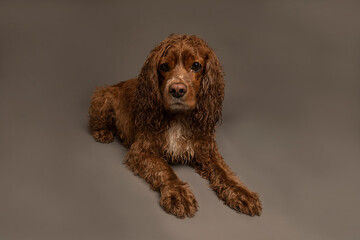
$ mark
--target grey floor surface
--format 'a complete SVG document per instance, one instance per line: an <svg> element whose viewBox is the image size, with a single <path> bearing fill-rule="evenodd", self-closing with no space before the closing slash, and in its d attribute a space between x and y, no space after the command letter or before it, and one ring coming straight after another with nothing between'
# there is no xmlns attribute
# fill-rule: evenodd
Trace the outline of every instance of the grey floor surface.
<svg viewBox="0 0 360 240"><path fill-rule="evenodd" d="M179 1L2 1L0 5L0 240L115 239L184 239L309 240L316 239L337 240L341 239L354 240L360 239L360 190L360 5L357 1ZM205 39L215 50L226 72L226 92L222 125L216 130L219 148L228 164L249 187L260 194L264 209L262 217L251 217L237 213L224 205L209 188L207 182L188 167L176 166L175 170L181 179L188 182L201 207L194 218L181 220L165 213L158 204L159 194L151 191L145 182L131 173L123 163L126 151L118 141L110 144L101 144L94 141L87 131L87 112L90 97L95 87L115 83L137 76L148 52L170 33L195 34Z"/></svg>

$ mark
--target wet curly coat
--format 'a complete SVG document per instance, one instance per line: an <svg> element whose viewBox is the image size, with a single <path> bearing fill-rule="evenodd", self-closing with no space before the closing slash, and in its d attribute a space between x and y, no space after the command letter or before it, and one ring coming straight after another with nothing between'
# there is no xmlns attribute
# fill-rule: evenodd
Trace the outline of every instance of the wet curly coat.
<svg viewBox="0 0 360 240"><path fill-rule="evenodd" d="M89 125L92 136L99 142L108 143L113 141L114 135L118 135L123 143L129 150L126 159L126 164L134 173L147 181L153 189L160 192L160 204L165 211L180 218L194 216L198 206L197 202L187 183L180 181L169 164L182 163L192 166L204 178L209 180L211 187L225 204L239 212L253 216L261 214L262 209L258 194L251 191L239 180L224 161L219 152L215 140L215 128L221 117L222 103L224 95L224 84L222 68L215 54L205 41L195 36L181 35L171 35L151 51L137 78L122 82L115 85L96 89L92 97L89 112Z"/></svg>

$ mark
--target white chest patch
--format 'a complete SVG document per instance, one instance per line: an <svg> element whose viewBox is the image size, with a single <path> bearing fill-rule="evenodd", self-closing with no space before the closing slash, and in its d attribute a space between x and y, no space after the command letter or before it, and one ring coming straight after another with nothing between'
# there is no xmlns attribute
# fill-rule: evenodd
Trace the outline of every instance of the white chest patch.
<svg viewBox="0 0 360 240"><path fill-rule="evenodd" d="M190 136L191 138L191 132L179 122L174 122L169 129L166 134L167 141L166 152L172 157L186 162L189 158L193 157L194 155L193 145Z"/></svg>

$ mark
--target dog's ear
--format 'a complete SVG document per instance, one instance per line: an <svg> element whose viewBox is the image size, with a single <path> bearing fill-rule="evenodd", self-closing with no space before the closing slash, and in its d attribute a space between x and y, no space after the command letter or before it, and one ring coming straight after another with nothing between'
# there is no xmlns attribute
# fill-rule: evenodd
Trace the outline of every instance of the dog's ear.
<svg viewBox="0 0 360 240"><path fill-rule="evenodd" d="M163 108L162 99L159 87L158 70L158 63L160 56L160 45L151 51L144 64L138 77L137 81L136 96L135 123L137 127L141 129L143 128L156 130L160 128L163 117Z"/></svg>
<svg viewBox="0 0 360 240"><path fill-rule="evenodd" d="M159 131L163 126L165 111L163 106L163 102L160 90L158 71L158 67L160 59L166 52L169 47L182 36L171 34L157 46L151 51L144 64L138 77L137 81L136 96L135 123L138 128L143 130L147 129L153 131Z"/></svg>
<svg viewBox="0 0 360 240"><path fill-rule="evenodd" d="M224 97L224 80L222 68L220 64L218 59L213 51L209 48L206 58L206 62L202 81L200 89L197 96L197 104L193 116L193 124L194 129L199 129L207 133L211 134L214 132L216 124L221 121L222 111L222 104Z"/></svg>

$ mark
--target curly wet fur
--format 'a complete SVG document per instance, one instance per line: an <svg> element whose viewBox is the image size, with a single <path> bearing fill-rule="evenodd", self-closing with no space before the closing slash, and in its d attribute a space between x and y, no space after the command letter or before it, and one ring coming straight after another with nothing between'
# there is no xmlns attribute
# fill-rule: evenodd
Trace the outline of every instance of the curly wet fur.
<svg viewBox="0 0 360 240"><path fill-rule="evenodd" d="M225 204L239 212L253 216L261 214L262 209L258 194L248 190L233 173L223 159L218 151L214 134L215 128L221 117L222 103L224 96L224 84L222 68L215 54L205 41L195 36L181 35L171 35L152 50L145 62L138 77L118 84L97 89L91 99L89 127L92 135L97 141L105 143L113 141L114 135L118 135L129 151L126 157L126 164L134 173L147 181L153 189L161 193L160 204L165 211L180 218L193 216L197 210L198 205L193 194L186 183L180 181L169 164L180 163L186 163L194 168L204 178L208 179L211 187ZM182 49L192 49L203 62L204 69L198 74L199 88L194 97L196 104L193 109L174 113L165 109L164 94L168 94L166 90L162 90L160 80L168 81L159 70L159 64L171 47L181 54L177 56L180 60ZM190 89L194 80L196 84L196 78L192 77ZM176 67L183 66L178 63Z"/></svg>

